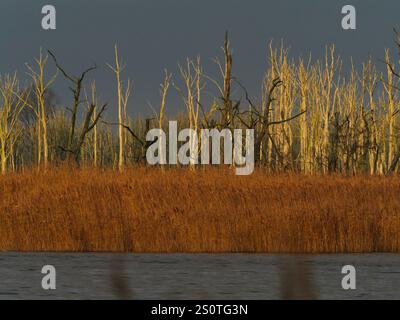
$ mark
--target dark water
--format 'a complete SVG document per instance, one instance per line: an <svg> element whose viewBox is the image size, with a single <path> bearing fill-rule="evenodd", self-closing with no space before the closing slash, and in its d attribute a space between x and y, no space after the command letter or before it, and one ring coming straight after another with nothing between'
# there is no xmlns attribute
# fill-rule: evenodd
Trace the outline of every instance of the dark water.
<svg viewBox="0 0 400 320"><path fill-rule="evenodd" d="M117 299L121 298L136 299L272 299L289 298L342 299L400 299L400 255L390 254L305 255L267 255L237 254L233 255L181 254L160 255L156 254L56 254L0 253L0 299ZM56 269L56 290L44 291L41 286L43 265L53 265ZM341 271L344 265L353 265L356 269L356 290L342 290L341 283L343 275Z"/></svg>

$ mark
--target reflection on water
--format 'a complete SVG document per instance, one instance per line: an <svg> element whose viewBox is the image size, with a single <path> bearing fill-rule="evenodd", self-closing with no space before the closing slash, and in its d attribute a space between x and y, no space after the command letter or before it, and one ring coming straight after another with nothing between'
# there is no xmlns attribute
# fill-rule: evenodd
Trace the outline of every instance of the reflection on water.
<svg viewBox="0 0 400 320"><path fill-rule="evenodd" d="M312 264L307 262L303 257L295 255L291 256L283 256L279 261L280 277L281 297L283 299L317 299L318 295L316 289Z"/></svg>
<svg viewBox="0 0 400 320"><path fill-rule="evenodd" d="M5 299L149 299L339 299L400 299L400 255L391 254L307 255L229 254L223 255L201 254L55 254L0 253L0 298ZM54 265L57 271L57 289L53 291L44 291L41 287L41 267L46 264ZM348 264L355 265L357 272L357 289L344 291L341 287L341 267Z"/></svg>

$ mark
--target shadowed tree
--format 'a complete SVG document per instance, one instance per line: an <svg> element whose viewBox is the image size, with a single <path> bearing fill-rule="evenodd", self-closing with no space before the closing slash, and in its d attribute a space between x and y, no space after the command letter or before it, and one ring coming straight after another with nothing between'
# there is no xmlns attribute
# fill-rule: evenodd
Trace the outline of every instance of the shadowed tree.
<svg viewBox="0 0 400 320"><path fill-rule="evenodd" d="M83 116L84 122L79 135L75 138L76 124L80 106L82 101L80 99L83 87L83 82L87 74L91 71L95 70L98 67L94 66L90 67L83 71L79 77L68 74L61 66L58 62L54 54L50 51L48 51L55 63L57 68L68 81L72 83L72 87L70 88L73 94L73 100L72 109L68 109L71 113L69 134L67 146L59 146L59 148L68 153L67 159L70 160L72 155L75 157L75 161L79 163L81 149L87 134L93 129L104 112L106 110L107 104L103 104L94 118L93 115L96 109L95 98L89 105Z"/></svg>

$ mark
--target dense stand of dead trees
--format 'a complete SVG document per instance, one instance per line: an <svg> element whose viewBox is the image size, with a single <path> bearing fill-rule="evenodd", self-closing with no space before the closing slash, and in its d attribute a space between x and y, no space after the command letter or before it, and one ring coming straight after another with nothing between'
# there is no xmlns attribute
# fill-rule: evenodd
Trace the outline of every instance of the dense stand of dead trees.
<svg viewBox="0 0 400 320"><path fill-rule="evenodd" d="M115 46L115 66L108 65L116 75L117 99L114 110L118 120L114 122L104 119L107 103L99 104L95 82L91 83L89 96L85 90L87 75L95 70L96 66L89 67L78 76L73 76L64 69L52 52L48 51L58 71L69 84L73 95L70 107L49 114L47 107L46 96L57 75L46 78L46 65L48 58L41 53L36 62L36 68L26 65L33 84L27 89L21 89L16 75L0 77L0 155L2 172L31 165L47 167L50 161L73 161L79 164L110 165L122 171L126 164L144 163L146 150L150 143L145 138L147 130L155 127L166 129L169 120L165 113L168 107L168 93L171 88L179 91L186 111L177 118L179 126L197 131L205 128L230 129L243 128L254 129L256 164L272 170L296 170L306 173L319 173L340 172L351 174L362 172L373 174L390 174L398 170L400 157L399 116L400 70L387 49L383 63L387 70L379 72L370 58L362 67L361 72L357 72L354 65L348 73L342 71L342 60L336 55L334 46L327 47L324 59L316 61L290 59L288 49L269 45L268 64L262 84L261 96L258 100L251 97L246 87L234 73L234 60L227 32L223 47L223 60L215 60L221 78L212 77L203 70L200 58L186 60L185 64L179 65L177 77L166 70L160 88L160 98L159 111L150 118L130 118L127 110L132 88L131 81L123 82L124 66L120 59L117 46ZM21 120L21 112L27 108L31 109L36 120L28 125ZM218 92L210 102L202 97L204 90ZM400 53L400 35L395 31L395 42ZM26 152L34 150L36 156L26 156ZM28 98L33 94L35 99Z"/></svg>

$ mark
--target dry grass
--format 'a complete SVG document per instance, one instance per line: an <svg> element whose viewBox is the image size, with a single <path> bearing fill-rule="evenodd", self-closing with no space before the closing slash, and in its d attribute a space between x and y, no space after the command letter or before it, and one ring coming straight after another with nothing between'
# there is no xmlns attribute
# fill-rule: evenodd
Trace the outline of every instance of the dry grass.
<svg viewBox="0 0 400 320"><path fill-rule="evenodd" d="M145 252L389 252L400 252L400 178L395 176L390 178L378 177L309 176L293 174L270 175L257 170L253 175L245 177L235 176L231 170L213 169L191 171L186 169L161 170L153 168L129 168L122 174L108 170L54 168L45 173L27 172L0 176L0 250L35 251L122 251Z"/></svg>

